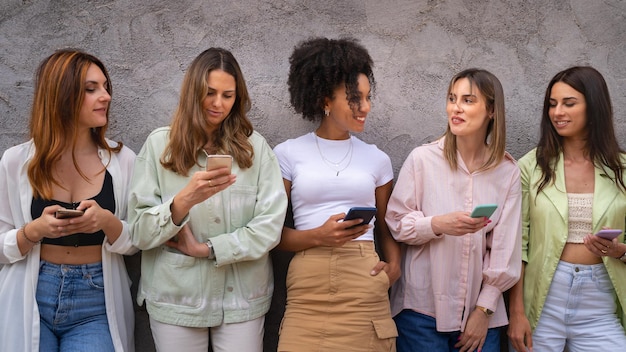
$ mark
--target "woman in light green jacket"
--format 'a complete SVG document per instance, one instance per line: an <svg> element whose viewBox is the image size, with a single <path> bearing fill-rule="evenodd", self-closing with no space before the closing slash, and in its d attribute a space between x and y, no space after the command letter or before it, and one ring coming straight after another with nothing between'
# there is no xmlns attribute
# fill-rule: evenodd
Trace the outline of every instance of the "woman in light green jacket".
<svg viewBox="0 0 626 352"><path fill-rule="evenodd" d="M626 245L624 235L626 211L626 190L625 179L626 155L620 149L614 132L612 110L607 86L601 74L591 67L572 67L557 74L547 87L541 124L541 135L538 147L519 160L522 182L523 276L510 293L510 319L509 334L513 347L518 351L561 351L565 348L571 352L600 350L604 351L623 350L626 345L626 334L623 328L626 324ZM593 235L604 228L620 229L623 233L611 241Z"/></svg>
<svg viewBox="0 0 626 352"><path fill-rule="evenodd" d="M143 250L138 298L139 305L145 302L157 351L207 351L210 342L214 351L262 351L264 315L269 309L273 287L273 275L268 252L279 242L287 204L287 200L278 163L270 147L262 136L254 131L246 115L250 107L247 89L239 66L230 51L213 47L200 54L192 63L183 80L180 101L171 126L157 129L150 134L137 158L131 189L129 216L133 229L132 243ZM232 171L227 167L213 168L206 165L210 154L232 155Z"/></svg>

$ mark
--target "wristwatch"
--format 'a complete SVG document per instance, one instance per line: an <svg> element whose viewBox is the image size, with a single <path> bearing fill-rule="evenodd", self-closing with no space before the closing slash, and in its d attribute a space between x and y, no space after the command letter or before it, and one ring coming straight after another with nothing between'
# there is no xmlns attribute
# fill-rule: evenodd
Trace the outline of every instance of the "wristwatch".
<svg viewBox="0 0 626 352"><path fill-rule="evenodd" d="M491 317L494 313L495 312L491 310L481 306L476 306L476 309L478 309L482 311L487 317Z"/></svg>
<svg viewBox="0 0 626 352"><path fill-rule="evenodd" d="M626 251L622 256L617 259L621 260L622 262L626 262Z"/></svg>
<svg viewBox="0 0 626 352"><path fill-rule="evenodd" d="M209 239L206 243L209 249L209 252L208 259L212 260L216 258L213 250L213 246L211 241Z"/></svg>

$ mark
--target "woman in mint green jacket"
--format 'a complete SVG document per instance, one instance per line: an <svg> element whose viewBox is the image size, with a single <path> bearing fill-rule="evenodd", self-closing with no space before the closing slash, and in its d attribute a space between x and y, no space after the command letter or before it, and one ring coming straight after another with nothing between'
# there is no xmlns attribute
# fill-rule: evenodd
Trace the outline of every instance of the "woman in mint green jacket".
<svg viewBox="0 0 626 352"><path fill-rule="evenodd" d="M250 107L247 89L239 66L229 50L211 48L200 54L192 63L184 77L179 104L170 127L156 129L150 134L136 160L129 205L129 217L133 228L132 243L143 250L138 298L139 305L145 302L157 351L207 351L210 342L214 351L262 351L264 316L269 309L273 287L273 275L268 252L279 243L287 204L287 200L278 163L272 150L263 137L254 131L246 115ZM227 154L232 156L232 169L206 167L209 154Z"/></svg>
<svg viewBox="0 0 626 352"><path fill-rule="evenodd" d="M571 352L601 350L623 350L626 343L626 262L626 245L624 235L626 211L626 191L624 169L626 165L626 155L620 149L614 132L612 110L607 86L601 74L591 67L573 67L556 74L547 88L544 104L539 146L519 160L522 182L523 276L510 293L510 317L509 336L517 352L532 348L536 351L561 351L565 348ZM610 241L593 235L603 228L619 229L623 233Z"/></svg>

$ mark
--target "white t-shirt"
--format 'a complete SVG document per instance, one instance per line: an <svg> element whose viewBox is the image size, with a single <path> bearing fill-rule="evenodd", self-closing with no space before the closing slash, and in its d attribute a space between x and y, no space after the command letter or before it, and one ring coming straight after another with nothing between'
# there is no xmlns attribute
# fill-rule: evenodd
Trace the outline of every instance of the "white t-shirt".
<svg viewBox="0 0 626 352"><path fill-rule="evenodd" d="M348 211L352 207L376 207L375 189L393 180L393 171L390 158L373 144L367 144L353 136L345 140L330 140L319 138L312 132L294 139L290 139L276 146L274 151L279 161L283 178L291 182L291 199L296 229L303 230L319 227L332 215ZM355 240L373 240L373 227L368 232ZM374 224L374 218L370 224Z"/></svg>

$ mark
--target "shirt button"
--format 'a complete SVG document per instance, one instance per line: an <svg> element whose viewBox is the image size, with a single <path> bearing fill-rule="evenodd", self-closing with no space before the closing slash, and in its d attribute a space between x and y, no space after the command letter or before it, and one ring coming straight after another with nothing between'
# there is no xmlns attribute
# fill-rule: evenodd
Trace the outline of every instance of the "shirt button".
<svg viewBox="0 0 626 352"><path fill-rule="evenodd" d="M221 219L218 217L214 219L214 221L216 224L220 224L221 223Z"/></svg>
<svg viewBox="0 0 626 352"><path fill-rule="evenodd" d="M227 287L228 292L232 292L233 291L233 287Z"/></svg>

